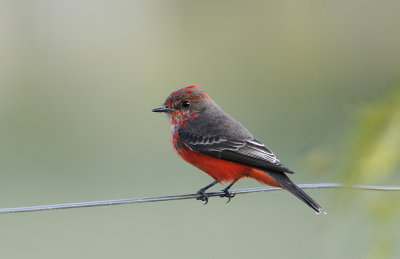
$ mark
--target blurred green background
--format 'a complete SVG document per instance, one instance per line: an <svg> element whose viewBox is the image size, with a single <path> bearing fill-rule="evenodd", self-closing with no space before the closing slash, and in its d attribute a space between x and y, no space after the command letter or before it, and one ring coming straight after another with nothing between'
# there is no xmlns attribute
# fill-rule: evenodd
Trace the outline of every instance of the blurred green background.
<svg viewBox="0 0 400 259"><path fill-rule="evenodd" d="M284 163L298 172L293 178L296 183L344 182L399 185L400 129L400 59L400 1L113 1L7 0L0 3L0 208L122 198L192 193L210 182L210 177L182 161L172 151L169 141L169 123L164 115L150 113L151 109L161 104L171 91L191 84L200 85L226 111L240 121L259 139L268 145ZM0 215L0 258L316 258L400 258L399 234L400 201L398 193L321 189L308 191L328 212L327 216L315 215L312 210L286 192L261 193L237 196L227 205L225 199L213 198L206 207L194 200L31 213ZM242 180L236 188L259 186L254 180Z"/></svg>

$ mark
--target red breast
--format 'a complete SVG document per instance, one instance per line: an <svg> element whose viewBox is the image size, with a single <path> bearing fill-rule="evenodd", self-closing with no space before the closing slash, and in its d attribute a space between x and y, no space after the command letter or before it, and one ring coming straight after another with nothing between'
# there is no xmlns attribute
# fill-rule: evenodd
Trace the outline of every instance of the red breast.
<svg viewBox="0 0 400 259"><path fill-rule="evenodd" d="M273 186L280 187L280 185L271 177L267 173L257 169L238 163L220 159L193 151L188 147L181 141L179 139L177 132L175 132L171 137L172 144L176 152L182 159L191 164L210 175L213 178L222 182L231 182L240 178L249 177L253 178L262 183Z"/></svg>

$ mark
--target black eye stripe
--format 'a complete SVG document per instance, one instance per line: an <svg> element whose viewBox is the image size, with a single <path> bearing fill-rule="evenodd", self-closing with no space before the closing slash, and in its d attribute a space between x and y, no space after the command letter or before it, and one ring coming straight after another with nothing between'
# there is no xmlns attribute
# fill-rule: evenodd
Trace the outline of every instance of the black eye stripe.
<svg viewBox="0 0 400 259"><path fill-rule="evenodd" d="M181 105L183 106L181 107L188 108L192 105L191 104L190 101L184 100L186 101L183 101Z"/></svg>

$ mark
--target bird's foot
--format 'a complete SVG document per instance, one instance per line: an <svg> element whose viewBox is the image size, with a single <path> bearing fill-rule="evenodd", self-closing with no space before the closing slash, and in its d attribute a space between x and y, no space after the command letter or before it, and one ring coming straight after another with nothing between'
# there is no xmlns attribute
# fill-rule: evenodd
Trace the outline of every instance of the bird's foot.
<svg viewBox="0 0 400 259"><path fill-rule="evenodd" d="M234 193L233 195L230 191L229 193L229 189L223 189L222 191L225 193L219 196L222 197L227 197L228 199L227 203L229 203L231 199L232 198L236 195Z"/></svg>
<svg viewBox="0 0 400 259"><path fill-rule="evenodd" d="M200 200L205 202L204 204L205 206L208 202L208 198L209 198L204 189L201 189L195 194L200 195L200 196L195 199Z"/></svg>
<svg viewBox="0 0 400 259"><path fill-rule="evenodd" d="M200 196L195 199L200 200L205 202L204 205L208 203L208 199L209 197L206 193L205 191L216 184L220 182L220 180L216 180L206 186L200 189L196 194Z"/></svg>

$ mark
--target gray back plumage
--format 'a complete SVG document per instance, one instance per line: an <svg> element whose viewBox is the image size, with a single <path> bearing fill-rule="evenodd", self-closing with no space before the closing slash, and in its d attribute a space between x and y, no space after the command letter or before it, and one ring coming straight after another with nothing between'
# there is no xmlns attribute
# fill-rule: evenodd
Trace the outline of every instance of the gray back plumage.
<svg viewBox="0 0 400 259"><path fill-rule="evenodd" d="M263 170L271 170L289 173L294 172L282 164L276 157L270 149L256 139L246 128L233 118L224 112L219 106L209 99L203 101L208 102L206 106L199 104L200 109L196 117L190 120L182 127L178 131L180 139L190 148L195 151L225 160L241 163Z"/></svg>

